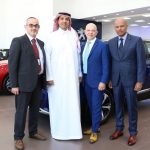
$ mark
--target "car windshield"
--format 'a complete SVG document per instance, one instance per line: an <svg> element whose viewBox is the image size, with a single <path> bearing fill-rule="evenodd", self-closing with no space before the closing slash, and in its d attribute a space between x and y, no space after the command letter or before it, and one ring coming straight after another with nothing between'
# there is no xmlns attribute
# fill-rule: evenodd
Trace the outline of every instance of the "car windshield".
<svg viewBox="0 0 150 150"><path fill-rule="evenodd" d="M146 63L149 64L150 64L150 41L144 41L145 45L146 53Z"/></svg>

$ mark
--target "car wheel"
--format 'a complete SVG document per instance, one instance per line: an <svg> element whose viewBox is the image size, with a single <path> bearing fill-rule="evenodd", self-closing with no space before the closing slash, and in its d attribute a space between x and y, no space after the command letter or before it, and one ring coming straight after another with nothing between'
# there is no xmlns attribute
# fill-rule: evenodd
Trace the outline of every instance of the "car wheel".
<svg viewBox="0 0 150 150"><path fill-rule="evenodd" d="M3 82L3 92L6 94L11 94L11 92L9 91L7 87L7 84L9 77L10 76L6 76Z"/></svg>
<svg viewBox="0 0 150 150"><path fill-rule="evenodd" d="M104 94L104 98L102 104L102 115L101 113L102 117L101 124L104 124L109 118L112 114L114 107L113 97L111 91L107 90L106 90Z"/></svg>

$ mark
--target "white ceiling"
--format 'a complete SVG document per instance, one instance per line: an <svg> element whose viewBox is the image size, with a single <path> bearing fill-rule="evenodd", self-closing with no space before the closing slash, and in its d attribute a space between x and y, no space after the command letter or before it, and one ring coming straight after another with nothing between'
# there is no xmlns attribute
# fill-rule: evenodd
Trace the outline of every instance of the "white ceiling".
<svg viewBox="0 0 150 150"><path fill-rule="evenodd" d="M110 23L112 24L116 18L121 17L122 19L122 17L126 19L126 17L130 18L131 19L127 19L128 25L131 26L135 26L150 27L150 6L148 7L146 7L135 9L119 12L107 14L103 14L103 15L96 16L85 18L83 19L91 20L99 22L102 22L104 24L110 24ZM139 20L143 20L143 22L135 22ZM143 15L147 15L149 17L144 17ZM110 20L109 21L109 22L106 21Z"/></svg>

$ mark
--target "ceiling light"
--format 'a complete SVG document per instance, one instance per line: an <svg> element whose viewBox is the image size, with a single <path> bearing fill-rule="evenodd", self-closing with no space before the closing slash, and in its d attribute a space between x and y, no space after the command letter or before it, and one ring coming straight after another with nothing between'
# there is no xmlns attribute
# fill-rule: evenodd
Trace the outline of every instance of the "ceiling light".
<svg viewBox="0 0 150 150"><path fill-rule="evenodd" d="M150 27L150 26L148 26L144 25L146 26L142 26L140 27L146 28Z"/></svg>
<svg viewBox="0 0 150 150"><path fill-rule="evenodd" d="M146 23L149 24L150 24L150 23Z"/></svg>
<svg viewBox="0 0 150 150"><path fill-rule="evenodd" d="M128 20L132 18L126 17L123 18L126 20Z"/></svg>
<svg viewBox="0 0 150 150"><path fill-rule="evenodd" d="M115 14L118 15L119 15L119 13Z"/></svg>
<svg viewBox="0 0 150 150"><path fill-rule="evenodd" d="M100 21L105 22L111 22L111 20L107 19L103 19Z"/></svg>
<svg viewBox="0 0 150 150"><path fill-rule="evenodd" d="M130 26L134 27L135 26L140 26L137 24L130 24Z"/></svg>
<svg viewBox="0 0 150 150"><path fill-rule="evenodd" d="M146 17L150 17L150 14L143 14L142 16Z"/></svg>
<svg viewBox="0 0 150 150"><path fill-rule="evenodd" d="M106 18L108 16L102 16Z"/></svg>
<svg viewBox="0 0 150 150"><path fill-rule="evenodd" d="M143 20L137 20L134 22L146 22Z"/></svg>
<svg viewBox="0 0 150 150"><path fill-rule="evenodd" d="M133 9L132 11L129 12L134 13Z"/></svg>

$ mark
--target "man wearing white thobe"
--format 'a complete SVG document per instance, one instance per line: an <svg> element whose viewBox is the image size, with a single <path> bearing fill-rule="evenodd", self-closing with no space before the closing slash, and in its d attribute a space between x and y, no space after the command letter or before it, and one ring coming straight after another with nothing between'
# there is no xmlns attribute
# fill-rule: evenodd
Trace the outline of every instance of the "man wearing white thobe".
<svg viewBox="0 0 150 150"><path fill-rule="evenodd" d="M50 116L51 134L54 139L64 140L77 139L81 139L82 135L80 115L80 110L79 87L79 82L81 75L79 55L80 51L79 40L77 35L75 31L71 26L71 15L63 12L64 13L59 13L56 17L54 21L54 31L47 40L45 48L46 48L47 68L47 78L48 88L49 108Z"/></svg>

